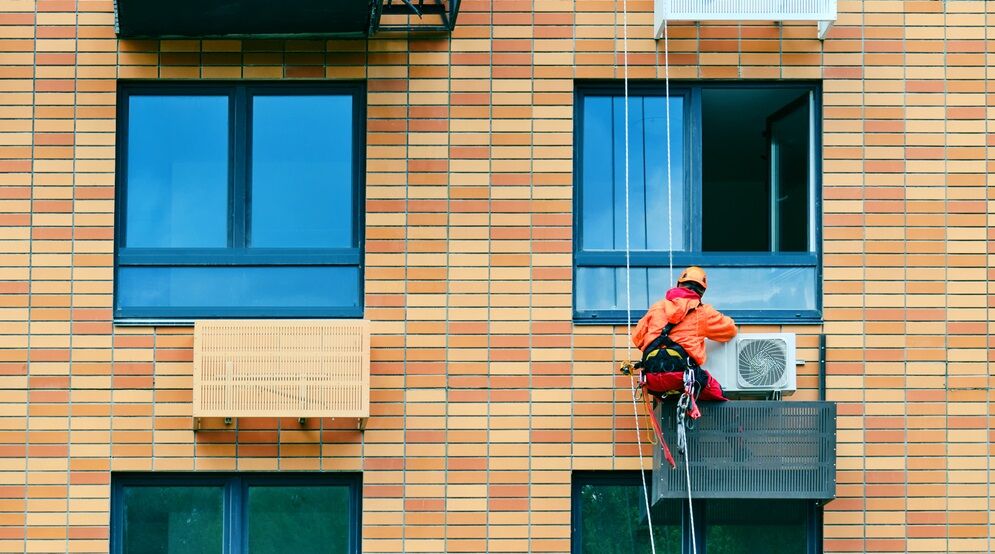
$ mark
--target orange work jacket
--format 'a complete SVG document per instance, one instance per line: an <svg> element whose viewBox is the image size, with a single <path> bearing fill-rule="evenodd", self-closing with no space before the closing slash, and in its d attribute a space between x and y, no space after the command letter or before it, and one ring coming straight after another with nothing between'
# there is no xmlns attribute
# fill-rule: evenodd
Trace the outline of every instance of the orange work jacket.
<svg viewBox="0 0 995 554"><path fill-rule="evenodd" d="M708 338L720 342L727 342L737 334L737 327L732 319L718 311L708 304L702 304L698 298L675 298L671 300L664 299L654 304L640 320L633 333L632 338L635 345L642 351L660 336L663 328L670 322L677 323L669 333L669 337L683 348L701 367L705 364L706 358L704 339Z"/></svg>

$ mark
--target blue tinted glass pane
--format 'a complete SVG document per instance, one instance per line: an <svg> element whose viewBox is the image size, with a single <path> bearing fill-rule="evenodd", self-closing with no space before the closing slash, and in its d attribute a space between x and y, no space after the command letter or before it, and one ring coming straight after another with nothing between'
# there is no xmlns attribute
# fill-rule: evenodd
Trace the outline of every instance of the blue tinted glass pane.
<svg viewBox="0 0 995 554"><path fill-rule="evenodd" d="M645 240L639 247L650 250L671 250L669 244L672 239L674 251L685 251L685 215L689 207L686 201L684 176L685 166L683 97L673 97L669 103L663 97L646 97L643 101L645 106L644 113L643 153L642 158L646 201L645 212L640 220L647 223L650 227ZM667 179L666 111L668 104L670 113L670 182ZM668 230L668 209L672 224ZM668 203L668 184L671 196Z"/></svg>
<svg viewBox="0 0 995 554"><path fill-rule="evenodd" d="M582 150L580 154L580 161L582 169L581 197L582 221L583 225L582 248L590 250L607 250L613 247L613 228L614 182L613 173L614 157L612 137L613 109L611 97L598 97L592 96L584 98L583 109Z"/></svg>
<svg viewBox="0 0 995 554"><path fill-rule="evenodd" d="M166 487L146 486L132 486L124 488L123 495L124 516L123 553L172 554L216 554L222 552L223 488L214 486L170 486Z"/></svg>
<svg viewBox="0 0 995 554"><path fill-rule="evenodd" d="M743 310L783 310L806 311L817 309L818 281L816 267L710 267L704 266L708 274L709 286L705 301L722 311ZM626 302L624 268L582 267L576 270L576 311L626 310ZM650 304L662 298L676 280L676 273L670 277L668 268L632 268L630 284L633 311L644 311Z"/></svg>
<svg viewBox="0 0 995 554"><path fill-rule="evenodd" d="M296 554L343 553L348 551L350 535L350 492L347 486L304 487L294 486L255 486L248 489L248 553L253 554L277 554L292 553Z"/></svg>
<svg viewBox="0 0 995 554"><path fill-rule="evenodd" d="M211 315L211 308L258 308L259 315L265 315L267 309L295 308L346 308L359 306L359 270L356 266L312 267L278 266L274 267L123 267L118 269L118 308L125 310L148 308L186 308L189 314Z"/></svg>
<svg viewBox="0 0 995 554"><path fill-rule="evenodd" d="M575 284L575 310L580 311L602 310L625 309L617 307L617 299L618 293L616 289L624 287L623 283L620 287L616 282L616 268L610 267L582 267L576 269Z"/></svg>
<svg viewBox="0 0 995 554"><path fill-rule="evenodd" d="M333 96L257 96L253 98L250 231L250 245L257 247L348 247L356 245L353 235L353 144L352 95Z"/></svg>
<svg viewBox="0 0 995 554"><path fill-rule="evenodd" d="M817 310L816 293L819 288L816 267L777 268L749 267L723 267L721 268L707 268L709 287L706 299L719 310Z"/></svg>
<svg viewBox="0 0 995 554"><path fill-rule="evenodd" d="M126 171L127 175L125 244L130 247L225 247L228 239L228 98L224 96L130 96L129 100Z"/></svg>
<svg viewBox="0 0 995 554"><path fill-rule="evenodd" d="M628 284L630 295L626 294L625 268L612 267L583 267L577 269L576 278L576 309L580 311L599 310L625 310L628 304L627 295L631 298L631 310L644 310L649 306L648 299L648 270L644 268L631 268L630 280Z"/></svg>
<svg viewBox="0 0 995 554"><path fill-rule="evenodd" d="M645 250L646 233L645 206L644 200L646 185L643 170L643 154L645 147L643 132L643 102L641 97L630 98L629 105L629 221L630 249ZM625 203L625 103L624 98L614 97L614 145L613 149L616 154L614 166L615 201L614 206L614 235L613 244L615 249L625 249L625 226Z"/></svg>
<svg viewBox="0 0 995 554"><path fill-rule="evenodd" d="M674 250L685 250L685 206L683 97L644 97L634 96L629 99L629 241L632 250L668 250L672 239ZM625 105L623 97L589 96L584 99L583 111L582 148L580 154L581 172L582 248L586 250L620 250L625 248ZM667 178L667 106L671 116L670 183ZM672 194L668 207L668 185ZM669 229L667 221L673 222Z"/></svg>

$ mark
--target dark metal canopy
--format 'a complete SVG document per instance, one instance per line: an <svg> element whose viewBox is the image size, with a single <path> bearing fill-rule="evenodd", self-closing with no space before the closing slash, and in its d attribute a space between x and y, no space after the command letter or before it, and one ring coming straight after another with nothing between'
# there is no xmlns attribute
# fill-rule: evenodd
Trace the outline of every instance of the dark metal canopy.
<svg viewBox="0 0 995 554"><path fill-rule="evenodd" d="M121 38L210 37L293 37L304 36L350 38L368 37L380 32L449 32L454 28L460 0L170 0L166 2L147 0L115 0L116 30Z"/></svg>

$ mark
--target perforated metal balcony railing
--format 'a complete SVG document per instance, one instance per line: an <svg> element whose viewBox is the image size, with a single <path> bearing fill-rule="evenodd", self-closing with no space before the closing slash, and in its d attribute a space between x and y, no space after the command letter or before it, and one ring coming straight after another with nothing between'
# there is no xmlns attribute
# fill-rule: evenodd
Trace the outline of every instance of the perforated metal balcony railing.
<svg viewBox="0 0 995 554"><path fill-rule="evenodd" d="M193 417L225 417L356 418L361 429L369 416L370 348L369 322L364 320L206 320L195 322L193 374Z"/></svg>
<svg viewBox="0 0 995 554"><path fill-rule="evenodd" d="M118 36L122 38L155 38L178 37L204 38L217 37L246 38L287 38L304 37L357 38L368 37L381 33L403 33L408 34L449 32L454 30L461 0L170 0L166 2L149 0L115 0L115 23Z"/></svg>
<svg viewBox="0 0 995 554"><path fill-rule="evenodd" d="M376 0L375 5L379 11L373 15L376 23L373 33L412 33L451 32L455 27L460 5L460 0Z"/></svg>
<svg viewBox="0 0 995 554"><path fill-rule="evenodd" d="M818 21L818 37L822 40L837 17L837 0L655 0L655 31L658 38L663 35L663 25L668 21Z"/></svg>
<svg viewBox="0 0 995 554"><path fill-rule="evenodd" d="M769 498L827 500L835 498L836 442L836 404L828 402L755 401L731 401L719 403L701 403L702 417L697 420L695 429L688 434L690 456L689 460L692 496L696 498L755 499ZM674 452L679 467L672 470L663 458L661 449L658 444L654 453L653 486L654 502L662 498L685 498L688 493L683 459ZM656 408L666 440L673 451L676 444L675 402L665 402Z"/></svg>

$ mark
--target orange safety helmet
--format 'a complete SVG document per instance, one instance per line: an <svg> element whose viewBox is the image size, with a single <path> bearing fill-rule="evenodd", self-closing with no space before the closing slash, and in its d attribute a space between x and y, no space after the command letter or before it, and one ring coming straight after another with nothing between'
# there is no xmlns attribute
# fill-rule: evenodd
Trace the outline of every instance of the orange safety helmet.
<svg viewBox="0 0 995 554"><path fill-rule="evenodd" d="M704 270L697 266L691 266L686 269L677 280L677 284L680 285L687 282L692 282L698 284L703 289L707 289L707 276Z"/></svg>

